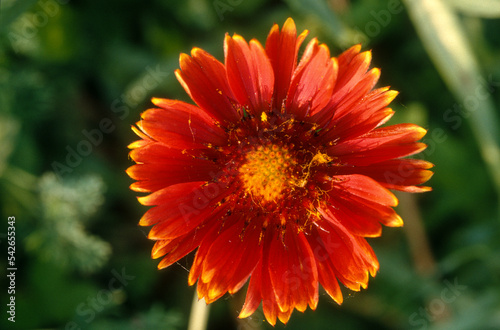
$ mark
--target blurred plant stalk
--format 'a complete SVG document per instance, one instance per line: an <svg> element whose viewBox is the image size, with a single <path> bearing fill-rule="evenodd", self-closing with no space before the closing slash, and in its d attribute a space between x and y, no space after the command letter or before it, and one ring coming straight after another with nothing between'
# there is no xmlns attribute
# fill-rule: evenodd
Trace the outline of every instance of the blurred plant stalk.
<svg viewBox="0 0 500 330"><path fill-rule="evenodd" d="M210 306L206 303L204 299L199 300L198 295L196 290L195 290L191 308L189 321L188 326L188 330L207 330L207 325L209 314L209 310Z"/></svg>
<svg viewBox="0 0 500 330"><path fill-rule="evenodd" d="M443 79L456 98L463 106L467 114L473 132L479 145L480 152L487 166L494 183L500 207L500 171L499 122L495 112L495 107L489 94L485 97L473 93L485 87L480 82L481 73L476 59L456 14L450 6L441 0L403 0L406 7L425 48ZM473 97L475 102L463 102L468 97ZM500 219L500 208L497 213Z"/></svg>

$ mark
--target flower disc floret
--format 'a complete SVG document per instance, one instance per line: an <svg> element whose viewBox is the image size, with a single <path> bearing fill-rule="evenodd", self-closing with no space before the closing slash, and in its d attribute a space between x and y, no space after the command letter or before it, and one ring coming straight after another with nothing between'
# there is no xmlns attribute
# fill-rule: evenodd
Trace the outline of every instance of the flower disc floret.
<svg viewBox="0 0 500 330"><path fill-rule="evenodd" d="M293 181L291 168L297 163L291 156L287 149L274 144L270 145L260 146L248 152L245 157L246 162L240 167L239 172L245 188L246 192L255 198L260 198L264 202L268 202L275 201L282 197L282 193L290 184Z"/></svg>

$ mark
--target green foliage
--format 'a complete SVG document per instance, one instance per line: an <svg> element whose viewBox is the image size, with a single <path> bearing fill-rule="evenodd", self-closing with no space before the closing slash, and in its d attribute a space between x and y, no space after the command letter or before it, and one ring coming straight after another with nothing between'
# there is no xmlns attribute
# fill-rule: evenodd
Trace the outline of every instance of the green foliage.
<svg viewBox="0 0 500 330"><path fill-rule="evenodd" d="M0 153L0 178L8 164L8 159L14 148L14 142L19 130L19 122L13 119L3 115L0 119L0 145L2 145L2 153Z"/></svg>
<svg viewBox="0 0 500 330"><path fill-rule="evenodd" d="M119 329L126 330L147 329L170 330L176 330L185 329L186 325L186 322L183 318L182 314L173 310L166 310L160 305L153 305L147 312L139 314L130 320L121 320L117 321L107 320L97 321L92 325L92 329L105 330L118 327Z"/></svg>
<svg viewBox="0 0 500 330"><path fill-rule="evenodd" d="M92 272L103 266L110 256L111 248L108 243L93 235L88 235L85 231L89 219L93 216L104 201L103 196L103 181L95 175L88 175L77 180L68 181L61 183L53 173L47 173L40 178L39 189L41 204L41 212L38 227L26 239L26 249L31 252L35 251L43 260L51 262L59 267L75 269L86 272Z"/></svg>

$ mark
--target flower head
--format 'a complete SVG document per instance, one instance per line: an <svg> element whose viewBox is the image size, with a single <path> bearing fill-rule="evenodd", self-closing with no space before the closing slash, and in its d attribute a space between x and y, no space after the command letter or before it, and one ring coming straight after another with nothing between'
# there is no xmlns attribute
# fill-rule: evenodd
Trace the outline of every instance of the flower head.
<svg viewBox="0 0 500 330"><path fill-rule="evenodd" d="M151 194L138 198L142 204L152 206L140 220L140 225L152 227L148 237L156 241L152 253L153 258L163 257L158 268L167 267L197 248L188 281L191 286L197 282L198 295L209 304L227 293L234 294L249 280L246 298L239 317L250 316L262 302L266 319L274 325L277 318L286 324L294 308L300 311L317 306L319 283L338 304L343 303L339 282L355 292L367 287L369 275L375 276L379 266L376 256L364 237L381 236L381 225L402 226L403 222L393 209L399 201L388 189L412 192L429 191L429 187L418 186L431 178L431 164L422 160L402 158L419 152L427 146L419 141L427 131L411 123L381 127L394 113L388 106L398 93L386 87L374 89L381 72L376 68L370 69L371 52L361 52L358 44L336 58L330 56L328 47L314 39L309 41L299 61L297 52L308 31L298 34L293 20L288 18L281 30L274 24L263 47L257 40L245 41L240 35L226 36L224 42L225 64L220 62L202 49L194 48L189 55L181 54L176 77L197 106L175 100L153 98L152 102L158 107L145 111L134 130L141 139L131 144L131 158L137 163L126 171L135 180L130 189Z"/></svg>

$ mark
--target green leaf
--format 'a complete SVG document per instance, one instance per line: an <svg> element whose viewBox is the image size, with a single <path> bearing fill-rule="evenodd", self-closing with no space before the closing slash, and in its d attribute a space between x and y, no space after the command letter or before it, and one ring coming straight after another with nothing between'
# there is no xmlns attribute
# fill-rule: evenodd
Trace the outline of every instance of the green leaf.
<svg viewBox="0 0 500 330"><path fill-rule="evenodd" d="M11 0L9 1L2 1L0 4L0 33L5 31L9 25L15 21L18 17L30 9L37 0Z"/></svg>
<svg viewBox="0 0 500 330"><path fill-rule="evenodd" d="M17 135L19 131L20 126L19 122L12 118L1 115L0 118L0 144L2 147L2 152L0 152L0 178L8 164L8 158L12 152L15 145Z"/></svg>
<svg viewBox="0 0 500 330"><path fill-rule="evenodd" d="M489 91L485 89L480 69L471 46L466 38L466 34L456 15L446 3L439 0L403 0L406 6L424 46L449 89L454 93L456 98L464 107L484 160L493 179L500 201L500 170L499 123L494 105Z"/></svg>
<svg viewBox="0 0 500 330"><path fill-rule="evenodd" d="M500 18L500 0L479 0L481 1L473 0L446 0L447 4L466 15L472 16L476 16L486 18Z"/></svg>
<svg viewBox="0 0 500 330"><path fill-rule="evenodd" d="M103 266L111 254L111 245L98 237L87 233L84 224L97 210L104 200L103 196L104 184L99 177L90 175L76 180L60 182L52 172L41 177L39 185L42 208L41 220L38 227L26 240L27 251L36 252L43 260L50 261L62 268L75 268L84 272L93 272Z"/></svg>
<svg viewBox="0 0 500 330"><path fill-rule="evenodd" d="M305 1L295 0L287 0L287 2L291 8L303 15L306 14L311 15L321 22L322 26L326 27L326 31L332 39L334 41L342 48L348 48L354 44L353 40L356 40L355 36L361 32L356 32L345 25L341 20L327 5L326 1L320 0L309 0Z"/></svg>

